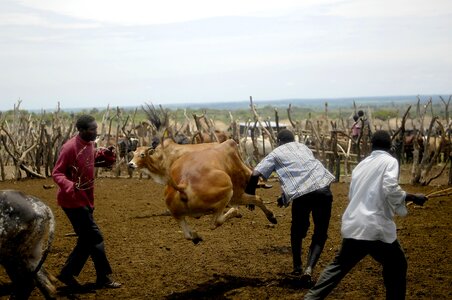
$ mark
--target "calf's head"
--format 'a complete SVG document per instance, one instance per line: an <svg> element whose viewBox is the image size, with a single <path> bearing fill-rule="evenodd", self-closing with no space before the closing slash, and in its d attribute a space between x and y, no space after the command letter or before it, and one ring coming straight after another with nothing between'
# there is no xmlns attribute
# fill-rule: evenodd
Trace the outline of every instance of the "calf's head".
<svg viewBox="0 0 452 300"><path fill-rule="evenodd" d="M166 175L167 169L164 164L165 160L164 154L160 147L155 148L151 147L146 147L142 146L137 148L133 153L133 157L127 165L131 168L141 170L152 177L155 181L162 184L166 184Z"/></svg>

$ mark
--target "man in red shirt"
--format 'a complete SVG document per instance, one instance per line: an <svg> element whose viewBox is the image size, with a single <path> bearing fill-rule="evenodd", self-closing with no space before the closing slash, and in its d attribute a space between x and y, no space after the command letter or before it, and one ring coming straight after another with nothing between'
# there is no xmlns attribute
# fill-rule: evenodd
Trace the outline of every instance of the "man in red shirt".
<svg viewBox="0 0 452 300"><path fill-rule="evenodd" d="M94 173L95 151L93 142L97 135L97 124L94 118L88 115L83 115L76 121L76 127L79 133L65 143L62 147L57 161L52 173L52 177L59 187L57 195L57 200L70 221L78 237L76 245L71 253L57 278L67 286L80 287L80 285L74 276L78 276L89 257L93 259L97 277L96 284L97 288L119 288L121 284L112 280L109 276L113 271L106 256L102 234L93 217L94 203Z"/></svg>

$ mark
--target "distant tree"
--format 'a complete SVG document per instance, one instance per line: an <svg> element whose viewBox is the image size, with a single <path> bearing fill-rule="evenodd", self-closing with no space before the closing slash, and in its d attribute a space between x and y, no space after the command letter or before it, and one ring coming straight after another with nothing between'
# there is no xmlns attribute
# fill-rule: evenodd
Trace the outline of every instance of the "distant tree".
<svg viewBox="0 0 452 300"><path fill-rule="evenodd" d="M95 115L99 113L99 110L96 108L92 108L89 113L91 115Z"/></svg>
<svg viewBox="0 0 452 300"><path fill-rule="evenodd" d="M381 108L379 109L374 111L373 113L373 117L377 119L385 121L389 119L394 118L398 116L398 111L394 109L381 109Z"/></svg>

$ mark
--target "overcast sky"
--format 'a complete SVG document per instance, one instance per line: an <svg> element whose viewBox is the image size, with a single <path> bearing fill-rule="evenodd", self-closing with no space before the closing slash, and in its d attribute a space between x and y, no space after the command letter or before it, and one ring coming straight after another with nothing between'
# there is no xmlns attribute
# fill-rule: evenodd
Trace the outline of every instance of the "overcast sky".
<svg viewBox="0 0 452 300"><path fill-rule="evenodd" d="M248 100L250 95L256 100L299 98L324 98L422 94L447 96L452 93L452 0L296 0L292 1L242 0L215 1L211 0L130 0L126 1L102 0L0 0L0 110L12 109L19 98L24 109L55 108L59 100L63 108L143 105L145 102L159 104L189 102L218 102Z"/></svg>

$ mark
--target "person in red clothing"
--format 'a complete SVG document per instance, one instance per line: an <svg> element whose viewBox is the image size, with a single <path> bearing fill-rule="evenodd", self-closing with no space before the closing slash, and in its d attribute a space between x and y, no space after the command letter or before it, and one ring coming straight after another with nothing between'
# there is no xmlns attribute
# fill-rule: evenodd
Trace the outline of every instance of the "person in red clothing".
<svg viewBox="0 0 452 300"><path fill-rule="evenodd" d="M94 203L94 170L96 154L93 142L97 135L97 124L94 118L88 115L82 115L76 120L77 135L68 140L62 147L57 161L52 173L53 180L59 187L57 194L57 200L71 223L78 238L75 246L57 278L66 285L72 287L77 287L81 286L74 276L78 276L90 256L93 260L96 272L96 287L101 288L119 288L121 284L111 279L112 270L106 255L102 234L93 217Z"/></svg>
<svg viewBox="0 0 452 300"><path fill-rule="evenodd" d="M351 132L353 140L356 142L357 141L360 134L361 128L361 122L358 115L354 115L353 118L354 122L351 128Z"/></svg>

